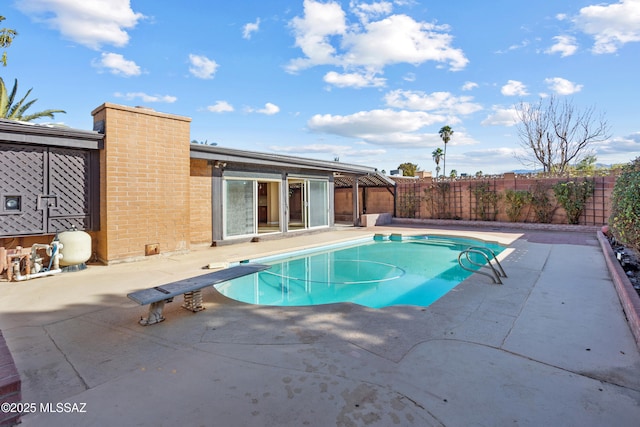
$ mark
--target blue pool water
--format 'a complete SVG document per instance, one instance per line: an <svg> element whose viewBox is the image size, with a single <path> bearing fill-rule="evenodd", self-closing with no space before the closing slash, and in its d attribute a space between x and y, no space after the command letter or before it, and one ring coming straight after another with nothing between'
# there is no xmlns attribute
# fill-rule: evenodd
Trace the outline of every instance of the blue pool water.
<svg viewBox="0 0 640 427"><path fill-rule="evenodd" d="M463 238L432 236L411 236L392 240L388 238L361 240L338 246L327 247L270 258L256 259L250 261L271 265L271 269L216 285L219 292L232 299L253 304L285 306L317 305L340 302L350 302L374 308L396 305L428 306L472 274L459 267L457 259L459 252L471 246L482 246L490 248L497 254L505 248L497 244Z"/></svg>

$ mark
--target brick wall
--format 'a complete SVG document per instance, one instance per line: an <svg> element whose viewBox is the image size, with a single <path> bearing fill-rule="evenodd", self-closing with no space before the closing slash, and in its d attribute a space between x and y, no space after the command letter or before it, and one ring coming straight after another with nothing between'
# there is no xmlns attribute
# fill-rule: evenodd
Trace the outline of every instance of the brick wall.
<svg viewBox="0 0 640 427"><path fill-rule="evenodd" d="M364 188L360 187L358 194L358 205L360 210L359 215L365 213L370 214L389 213L393 214L393 189L390 188L391 192L386 188L378 188L374 187L368 188ZM353 192L352 188L337 188L334 195L335 207L335 221L353 222ZM366 212L362 212L365 208L363 201L366 198Z"/></svg>
<svg viewBox="0 0 640 427"><path fill-rule="evenodd" d="M503 176L449 181L450 186L446 201L427 198L425 192L436 182L429 178L419 179L397 178L397 201L396 217L401 218L481 220L476 209L476 201L472 188L481 183L486 183L492 191L501 195L497 205L497 214L491 220L506 222L510 221L506 212L507 204L504 196L505 190L532 190L539 183L549 187L557 182L570 180L566 178L543 178L518 175L511 173ZM600 226L607 223L611 210L611 196L616 178L615 174L601 177L589 178L595 180L595 193L587 202L580 224ZM366 213L394 213L393 196L386 188L367 188L366 192L366 207L362 201L364 189L360 189L359 198L361 212L366 208ZM336 189L336 220L352 220L352 189ZM567 224L566 212L552 200L556 206L550 223L557 224ZM536 217L532 207L525 207L519 222L536 222ZM549 189L548 194L553 197L553 191ZM577 178L578 182L585 178Z"/></svg>
<svg viewBox="0 0 640 427"><path fill-rule="evenodd" d="M137 108L105 103L92 112L95 128L104 128L105 142L100 159L101 174L100 215L100 231L94 234L94 248L99 259L105 262L131 260L145 256L147 245L157 245L160 253L182 252L189 249L190 235L190 194L189 179L190 118L160 113L144 108Z"/></svg>
<svg viewBox="0 0 640 427"><path fill-rule="evenodd" d="M190 235L191 243L197 244L202 243L212 243L212 207L211 203L212 197L212 166L206 160L200 159L191 159L190 186L190 216L191 231Z"/></svg>
<svg viewBox="0 0 640 427"><path fill-rule="evenodd" d="M13 359L5 342L2 332L0 330L0 403L14 403L21 402L21 381ZM19 422L20 414L0 411L0 427L6 427L15 425Z"/></svg>

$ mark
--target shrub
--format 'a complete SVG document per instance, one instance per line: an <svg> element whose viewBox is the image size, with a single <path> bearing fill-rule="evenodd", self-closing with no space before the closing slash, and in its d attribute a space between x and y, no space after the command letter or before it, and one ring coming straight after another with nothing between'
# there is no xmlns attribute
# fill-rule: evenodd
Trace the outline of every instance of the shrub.
<svg viewBox="0 0 640 427"><path fill-rule="evenodd" d="M431 218L442 219L452 218L450 198L451 186L449 182L434 182L432 185L424 189L424 199L427 203L431 212Z"/></svg>
<svg viewBox="0 0 640 427"><path fill-rule="evenodd" d="M622 172L616 180L612 195L612 211L609 221L609 225L614 237L622 243L635 249L640 251L640 156L631 163L622 168Z"/></svg>
<svg viewBox="0 0 640 427"><path fill-rule="evenodd" d="M556 208L555 204L549 196L548 192L551 187L543 182L538 181L531 193L531 204L533 208L537 223L551 223Z"/></svg>
<svg viewBox="0 0 640 427"><path fill-rule="evenodd" d="M476 218L478 217L484 221L495 220L498 212L497 206L501 195L494 190L492 190L489 182L483 182L469 188L475 197L475 208Z"/></svg>
<svg viewBox="0 0 640 427"><path fill-rule="evenodd" d="M416 218L416 212L419 208L420 198L416 191L414 185L410 188L405 186L405 190L399 198L398 203L399 214L401 218Z"/></svg>
<svg viewBox="0 0 640 427"><path fill-rule="evenodd" d="M581 216L585 208L587 200L592 197L595 189L595 184L593 180L588 179L581 182L573 181L559 182L553 186L554 193L558 202L565 209L569 224L578 224Z"/></svg>
<svg viewBox="0 0 640 427"><path fill-rule="evenodd" d="M522 212L525 206L529 204L532 199L532 195L529 191L523 190L516 190L508 189L505 193L505 197L507 205L506 209L506 213L508 217L511 222L515 222L519 221Z"/></svg>

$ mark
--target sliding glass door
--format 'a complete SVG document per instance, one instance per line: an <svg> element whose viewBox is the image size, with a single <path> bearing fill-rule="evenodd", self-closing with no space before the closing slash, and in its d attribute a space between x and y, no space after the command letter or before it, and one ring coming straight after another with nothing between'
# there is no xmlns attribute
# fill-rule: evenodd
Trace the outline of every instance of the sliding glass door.
<svg viewBox="0 0 640 427"><path fill-rule="evenodd" d="M226 178L224 182L223 193L223 221L224 225L223 236L225 238L249 236L259 234L281 232L281 225L282 207L280 201L281 181L261 179Z"/></svg>
<svg viewBox="0 0 640 427"><path fill-rule="evenodd" d="M308 226L310 227L329 226L329 211L328 188L328 182L320 180L310 180L307 182L308 188L308 196L309 222Z"/></svg>
<svg viewBox="0 0 640 427"><path fill-rule="evenodd" d="M256 215L257 205L256 200L255 181L251 180L237 180L225 180L224 193L224 237L234 237L248 235L256 234Z"/></svg>
<svg viewBox="0 0 640 427"><path fill-rule="evenodd" d="M298 178L290 178L288 181L289 194L288 207L288 229L292 230L326 226L329 226L329 193L327 180L321 180Z"/></svg>

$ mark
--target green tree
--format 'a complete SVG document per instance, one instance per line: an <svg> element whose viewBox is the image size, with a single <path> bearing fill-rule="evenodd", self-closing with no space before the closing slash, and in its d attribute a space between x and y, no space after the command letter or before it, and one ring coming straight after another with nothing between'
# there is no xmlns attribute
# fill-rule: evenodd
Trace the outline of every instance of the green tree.
<svg viewBox="0 0 640 427"><path fill-rule="evenodd" d="M597 157L592 154L586 156L576 164L575 168L577 171L582 172L589 174L593 174L595 172L596 168Z"/></svg>
<svg viewBox="0 0 640 427"><path fill-rule="evenodd" d="M452 169L450 173L450 177L453 178L457 178L458 174L457 170L456 169Z"/></svg>
<svg viewBox="0 0 640 427"><path fill-rule="evenodd" d="M33 89L28 90L24 97L18 101L16 101L16 95L18 87L18 82L16 78L14 85L10 93L7 90L4 82L2 78L0 78L0 118L12 120L29 122L40 118L47 117L53 119L55 113L67 113L63 110L50 109L30 114L26 114L26 112L37 100L26 101L32 90Z"/></svg>
<svg viewBox="0 0 640 427"><path fill-rule="evenodd" d="M447 125L443 127L439 130L439 134L444 143L443 168L443 175L446 176L446 154L447 144L450 140L454 132L451 127Z"/></svg>
<svg viewBox="0 0 640 427"><path fill-rule="evenodd" d="M403 171L403 176L415 176L415 173L418 169L418 165L412 163L406 162L408 163L403 163L396 168Z"/></svg>
<svg viewBox="0 0 640 427"><path fill-rule="evenodd" d="M15 38L18 34L15 29L5 28L0 28L0 47L5 48L9 47ZM0 62L2 62L3 66L7 66L7 55L5 50L0 58ZM6 19L4 16L0 16L0 23Z"/></svg>
<svg viewBox="0 0 640 427"><path fill-rule="evenodd" d="M434 161L436 164L436 178L437 178L439 174L440 168L439 164L441 159L443 158L444 154L443 150L440 148L436 148L432 153L432 157Z"/></svg>

